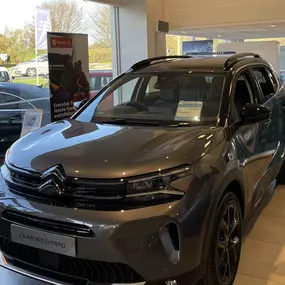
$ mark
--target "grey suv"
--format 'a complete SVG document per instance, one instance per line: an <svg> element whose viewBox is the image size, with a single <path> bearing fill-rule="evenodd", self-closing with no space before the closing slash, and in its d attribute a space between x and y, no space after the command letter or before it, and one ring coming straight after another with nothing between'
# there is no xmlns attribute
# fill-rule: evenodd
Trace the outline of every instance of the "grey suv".
<svg viewBox="0 0 285 285"><path fill-rule="evenodd" d="M138 62L129 70L111 82L95 97L82 106L72 119L55 122L31 133L13 144L7 152L0 178L0 247L4 266L54 283L87 284L197 284L229 285L233 283L239 264L243 226L267 193L275 187L277 176L284 178L283 162L284 152L284 92L277 77L269 64L256 54L246 53L225 58L159 57Z"/></svg>

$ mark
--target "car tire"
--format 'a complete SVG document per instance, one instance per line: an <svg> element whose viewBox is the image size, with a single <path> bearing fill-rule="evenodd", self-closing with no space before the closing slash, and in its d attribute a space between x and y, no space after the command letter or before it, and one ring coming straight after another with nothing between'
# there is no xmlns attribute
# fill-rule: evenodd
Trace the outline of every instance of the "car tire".
<svg viewBox="0 0 285 285"><path fill-rule="evenodd" d="M232 285L234 282L238 268L240 258L242 239L242 213L240 203L235 194L231 192L227 192L223 197L220 202L215 215L214 225L210 244L205 275L200 284L209 285Z"/></svg>
<svg viewBox="0 0 285 285"><path fill-rule="evenodd" d="M26 72L27 76L32 77L32 76L36 76L36 69L34 68L28 68Z"/></svg>

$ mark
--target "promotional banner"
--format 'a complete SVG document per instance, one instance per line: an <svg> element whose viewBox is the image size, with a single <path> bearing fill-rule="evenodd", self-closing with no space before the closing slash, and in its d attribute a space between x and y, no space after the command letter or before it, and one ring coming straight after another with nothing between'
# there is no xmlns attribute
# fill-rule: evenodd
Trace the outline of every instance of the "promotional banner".
<svg viewBox="0 0 285 285"><path fill-rule="evenodd" d="M191 41L183 42L182 45L182 51L183 55L185 55L189 53L201 53L205 52L209 53L213 52L213 40L202 40L200 41Z"/></svg>
<svg viewBox="0 0 285 285"><path fill-rule="evenodd" d="M73 106L74 102L78 102L90 98L90 87L88 79L89 73L88 37L88 35L84 34L52 33L48 33L48 51L49 73L50 98L51 102L51 122L69 118L74 114L74 108Z"/></svg>
<svg viewBox="0 0 285 285"><path fill-rule="evenodd" d="M35 30L36 46L36 50L41 49L47 50L47 32L51 31L51 23L50 10L44 8L38 7L36 8L35 19Z"/></svg>

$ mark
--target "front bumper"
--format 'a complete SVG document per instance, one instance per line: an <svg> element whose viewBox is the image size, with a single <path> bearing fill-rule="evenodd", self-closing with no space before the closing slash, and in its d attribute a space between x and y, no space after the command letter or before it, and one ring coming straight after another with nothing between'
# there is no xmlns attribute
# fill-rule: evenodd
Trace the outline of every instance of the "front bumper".
<svg viewBox="0 0 285 285"><path fill-rule="evenodd" d="M4 213L11 212L32 217L39 219L52 221L56 224L61 223L68 223L72 226L87 226L94 234L93 238L75 234L76 244L76 254L75 258L63 257L63 263L67 261L66 267L71 268L71 272L57 270L57 267L47 268L38 263L38 259L23 259L24 255L17 256L11 256L11 252L5 252L6 248L1 247L3 252L2 265L17 272L43 280L55 282L51 277L57 275L56 280L60 280L60 284L75 284L69 278L80 278L76 280L88 280L87 284L146 284L159 284L168 280L187 278L189 285L196 284L202 275L204 266L201 262L202 238L203 221L198 221L203 217L203 213L197 214L195 219L184 219L180 216L184 208L183 201L140 209L116 212L81 210L51 206L35 202L31 202L13 195L6 187L0 177L0 239L11 244L11 225L20 223L4 218ZM178 227L179 250L175 250L169 231L165 230L170 223ZM48 254L52 264L53 260L48 252L16 244L23 252L27 252L27 256L32 256L38 252ZM106 283L98 274L106 274L110 270L115 274L122 274L121 279L113 277L114 283L108 279ZM60 230L52 230L48 228L44 231L59 234ZM99 273L93 276L94 271L91 267L96 263L96 269ZM37 227L24 224L31 229ZM192 209L192 215L197 211ZM200 204L196 202L195 207ZM100 282L96 281L97 276ZM196 227L191 230L191 226Z"/></svg>

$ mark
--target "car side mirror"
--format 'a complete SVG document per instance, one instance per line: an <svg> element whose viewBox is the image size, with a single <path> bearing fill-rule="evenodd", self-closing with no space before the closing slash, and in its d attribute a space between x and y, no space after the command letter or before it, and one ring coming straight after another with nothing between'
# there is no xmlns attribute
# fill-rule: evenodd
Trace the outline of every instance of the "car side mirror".
<svg viewBox="0 0 285 285"><path fill-rule="evenodd" d="M255 103L248 103L242 108L241 115L241 124L243 125L260 122L261 121L267 120L269 119L271 114L271 110L268 108L262 105Z"/></svg>
<svg viewBox="0 0 285 285"><path fill-rule="evenodd" d="M15 76L12 76L12 80L15 80Z"/></svg>
<svg viewBox="0 0 285 285"><path fill-rule="evenodd" d="M87 101L86 99L81 101L75 102L74 103L74 108L76 111L80 109Z"/></svg>

